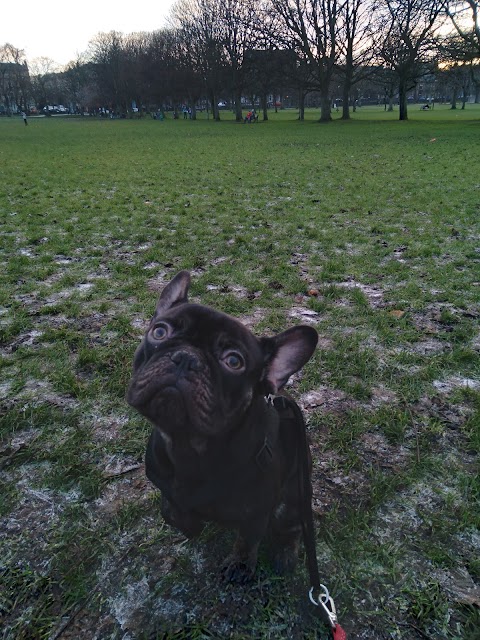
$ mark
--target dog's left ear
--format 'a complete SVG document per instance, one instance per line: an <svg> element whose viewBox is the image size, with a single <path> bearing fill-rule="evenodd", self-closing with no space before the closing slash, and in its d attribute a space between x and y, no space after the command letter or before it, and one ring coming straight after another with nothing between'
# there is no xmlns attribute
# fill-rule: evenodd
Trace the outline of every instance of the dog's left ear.
<svg viewBox="0 0 480 640"><path fill-rule="evenodd" d="M318 341L318 333L313 327L302 325L291 328L273 338L261 338L261 345L265 355L266 363L264 379L267 393L275 394L284 386L290 376L303 367L313 354Z"/></svg>
<svg viewBox="0 0 480 640"><path fill-rule="evenodd" d="M190 284L190 274L186 271L180 271L166 286L163 290L157 304L154 317L162 314L176 304L184 303L188 301L187 297Z"/></svg>

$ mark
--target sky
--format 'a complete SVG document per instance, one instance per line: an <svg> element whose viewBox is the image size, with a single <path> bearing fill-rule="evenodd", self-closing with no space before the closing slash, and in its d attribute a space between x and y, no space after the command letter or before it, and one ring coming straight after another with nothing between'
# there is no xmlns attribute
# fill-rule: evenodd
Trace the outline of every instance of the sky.
<svg viewBox="0 0 480 640"><path fill-rule="evenodd" d="M7 0L2 5L0 17L0 47L8 42L17 48L25 50L26 56L29 63L35 58L40 57L50 58L60 65L65 65L87 49L89 41L99 32L118 31L124 33L130 33L140 31L153 31L166 26L166 19L175 0L150 0L132 1L120 0L112 2L104 0L67 0L57 3L40 2L39 0L26 0L16 3Z"/></svg>

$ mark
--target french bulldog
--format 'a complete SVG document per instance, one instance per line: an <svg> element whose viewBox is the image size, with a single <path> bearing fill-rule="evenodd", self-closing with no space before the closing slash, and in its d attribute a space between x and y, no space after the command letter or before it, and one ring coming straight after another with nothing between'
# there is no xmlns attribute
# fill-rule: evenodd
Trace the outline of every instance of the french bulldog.
<svg viewBox="0 0 480 640"><path fill-rule="evenodd" d="M238 531L233 550L223 564L222 575L226 581L245 582L254 576L259 545L264 537L269 540L275 572L282 573L292 571L295 565L302 528L299 492L300 473L298 425L288 408L294 401L272 403L270 397L279 393L291 375L302 368L316 349L318 333L310 326L295 326L276 336L257 338L235 318L205 306L188 302L190 274L181 270L163 290L148 328L134 356L133 373L126 400L153 424L153 429L146 450L146 475L162 494L161 512L166 522L190 537L199 534L206 522L214 522Z"/></svg>

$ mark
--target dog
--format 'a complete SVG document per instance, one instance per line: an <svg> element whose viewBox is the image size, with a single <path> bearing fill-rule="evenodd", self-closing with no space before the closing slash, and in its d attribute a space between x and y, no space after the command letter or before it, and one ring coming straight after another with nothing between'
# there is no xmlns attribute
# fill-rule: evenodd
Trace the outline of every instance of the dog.
<svg viewBox="0 0 480 640"><path fill-rule="evenodd" d="M235 318L205 306L188 302L190 274L181 270L164 289L158 301L154 315L134 356L132 377L127 394L127 402L149 420L153 426L145 456L146 476L162 493L161 513L166 522L190 537L198 535L206 522L213 522L238 531L233 550L222 566L222 576L226 581L243 583L252 579L256 568L259 543L265 538L269 540L274 570L279 574L294 571L302 528L299 492L300 464L298 441L298 407L290 400L272 403L268 398L279 393L291 375L302 368L315 351L318 333L310 326L295 326L275 336L257 338Z"/></svg>

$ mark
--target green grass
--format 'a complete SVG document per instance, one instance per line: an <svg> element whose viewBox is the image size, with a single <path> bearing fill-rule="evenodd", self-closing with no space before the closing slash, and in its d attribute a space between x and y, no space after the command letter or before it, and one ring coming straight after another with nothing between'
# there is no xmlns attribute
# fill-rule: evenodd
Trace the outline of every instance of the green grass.
<svg viewBox="0 0 480 640"><path fill-rule="evenodd" d="M159 497L146 480L141 463L150 427L123 401L134 350L163 285L181 268L193 271L192 297L252 323L257 334L270 334L306 319L317 327L321 340L315 356L288 388L304 404L311 438L320 571L335 598L341 622L351 637L475 639L478 635L480 383L479 358L480 277L480 179L477 165L480 106L454 111L440 104L430 113L411 105L406 124L381 108L361 107L350 121L319 125L316 111L299 123L293 110L271 114L268 123L237 125L228 111L217 124L200 114L198 121L116 121L75 118L30 119L28 128L18 119L0 118L0 391L0 614L5 638L122 638L128 632L133 638L326 638L329 634L307 606L305 570L284 581L273 576L263 555L254 585L246 587L225 586L218 581L219 558L227 554L232 535L208 528L198 541L186 543L159 516Z"/></svg>

